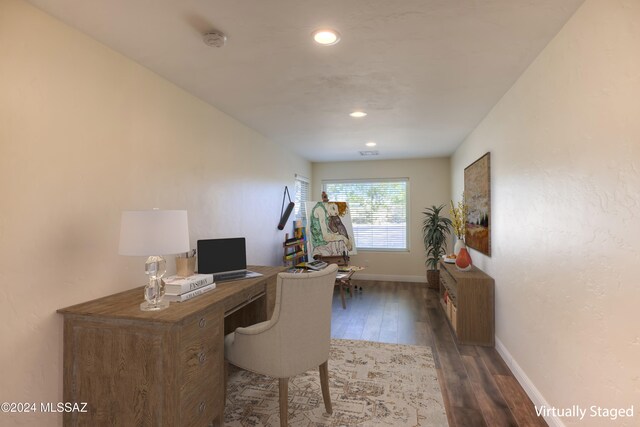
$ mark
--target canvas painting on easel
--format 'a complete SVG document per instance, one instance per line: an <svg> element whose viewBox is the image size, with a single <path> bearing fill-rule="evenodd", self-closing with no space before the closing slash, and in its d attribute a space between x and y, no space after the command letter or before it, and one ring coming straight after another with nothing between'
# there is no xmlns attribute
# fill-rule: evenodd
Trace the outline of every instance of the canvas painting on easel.
<svg viewBox="0 0 640 427"><path fill-rule="evenodd" d="M349 207L346 202L306 202L307 235L309 247L308 252L312 259L315 255L328 256L343 256L345 252L349 255L357 254L356 250L353 229Z"/></svg>

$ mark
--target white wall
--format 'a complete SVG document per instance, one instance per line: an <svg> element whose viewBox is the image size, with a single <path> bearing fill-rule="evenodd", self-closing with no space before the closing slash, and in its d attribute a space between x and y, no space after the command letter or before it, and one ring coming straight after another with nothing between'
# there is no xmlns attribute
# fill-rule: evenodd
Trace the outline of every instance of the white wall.
<svg viewBox="0 0 640 427"><path fill-rule="evenodd" d="M277 231L284 185L293 186L295 172L310 176L311 164L280 149L255 132L133 62L20 1L4 0L0 1L0 309L0 385L0 401L53 402L62 400L62 320L56 309L144 284L143 258L122 257L117 255L121 209L161 208L188 209L192 248L198 238L247 236L249 263L281 265L283 232ZM0 415L0 425L61 425L61 415Z"/></svg>
<svg viewBox="0 0 640 427"><path fill-rule="evenodd" d="M535 399L563 409L572 405L628 408L635 404L635 418L612 422L587 415L580 425L639 425L640 419L640 290L637 267L640 263L640 72L640 2L621 0L587 0L550 44L456 152L452 159L452 195L459 195L463 188L463 168L486 152L491 151L492 233L492 258L471 251L474 262L496 279L496 333L506 357L513 356L512 365L519 373ZM573 426L576 418L551 419Z"/></svg>
<svg viewBox="0 0 640 427"><path fill-rule="evenodd" d="M425 255L421 229L424 208L449 202L450 180L450 166L448 158L434 158L428 159L366 161L325 163L312 163L313 173L311 195L313 200L321 200L322 181L328 179L400 178L409 178L409 252L382 252L361 250L351 259L354 264L366 266L366 271L359 273L357 277L369 279L415 281L426 282ZM444 208L443 213L448 216L448 208Z"/></svg>

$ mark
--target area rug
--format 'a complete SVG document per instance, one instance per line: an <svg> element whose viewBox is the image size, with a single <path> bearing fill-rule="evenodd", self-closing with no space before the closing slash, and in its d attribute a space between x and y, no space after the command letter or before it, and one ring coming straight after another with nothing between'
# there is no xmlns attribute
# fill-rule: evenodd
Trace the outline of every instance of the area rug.
<svg viewBox="0 0 640 427"><path fill-rule="evenodd" d="M388 344L350 340L332 340L329 363L329 380L333 414L329 415L325 411L317 368L289 380L289 426L448 426L431 348L421 346ZM225 413L225 426L279 426L278 382L279 381L230 366Z"/></svg>

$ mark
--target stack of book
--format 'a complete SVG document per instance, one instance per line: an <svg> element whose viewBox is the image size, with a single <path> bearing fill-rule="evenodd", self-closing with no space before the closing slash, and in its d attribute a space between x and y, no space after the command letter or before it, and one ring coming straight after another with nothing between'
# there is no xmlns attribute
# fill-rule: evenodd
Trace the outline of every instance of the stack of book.
<svg viewBox="0 0 640 427"><path fill-rule="evenodd" d="M171 276L165 279L163 279L165 283L165 293L164 300L171 302L183 302L215 289L216 285L214 282L213 274L195 274L188 277Z"/></svg>

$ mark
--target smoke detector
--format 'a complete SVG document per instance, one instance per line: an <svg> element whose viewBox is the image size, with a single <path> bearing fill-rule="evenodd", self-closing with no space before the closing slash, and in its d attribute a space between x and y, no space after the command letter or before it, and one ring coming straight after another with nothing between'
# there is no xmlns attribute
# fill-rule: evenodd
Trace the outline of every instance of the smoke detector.
<svg viewBox="0 0 640 427"><path fill-rule="evenodd" d="M375 150L369 150L365 151L359 151L360 155L363 156L375 156L379 155L379 151Z"/></svg>
<svg viewBox="0 0 640 427"><path fill-rule="evenodd" d="M219 48L224 46L226 42L227 38L225 34L221 32L217 31L211 31L203 35L203 40L206 45L212 47L217 47Z"/></svg>

